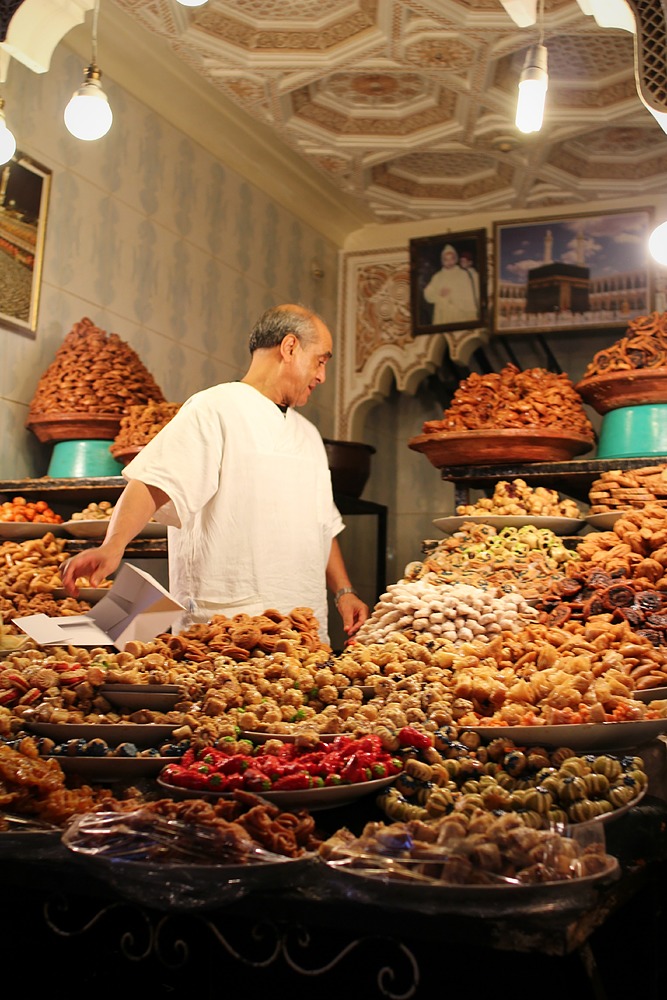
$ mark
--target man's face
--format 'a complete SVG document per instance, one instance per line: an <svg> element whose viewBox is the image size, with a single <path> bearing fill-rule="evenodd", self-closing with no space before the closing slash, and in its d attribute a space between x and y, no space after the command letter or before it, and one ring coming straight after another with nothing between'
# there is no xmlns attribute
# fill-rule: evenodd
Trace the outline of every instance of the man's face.
<svg viewBox="0 0 667 1000"><path fill-rule="evenodd" d="M445 268L450 268L456 265L457 261L457 255L454 251L448 250L443 253L442 258L442 262Z"/></svg>
<svg viewBox="0 0 667 1000"><path fill-rule="evenodd" d="M308 401L312 392L318 384L324 383L326 376L326 366L332 355L332 337L327 327L319 321L315 320L316 336L314 341L303 346L298 342L295 348L294 361L291 373L291 382L288 392L290 398L286 402L296 407L305 405Z"/></svg>

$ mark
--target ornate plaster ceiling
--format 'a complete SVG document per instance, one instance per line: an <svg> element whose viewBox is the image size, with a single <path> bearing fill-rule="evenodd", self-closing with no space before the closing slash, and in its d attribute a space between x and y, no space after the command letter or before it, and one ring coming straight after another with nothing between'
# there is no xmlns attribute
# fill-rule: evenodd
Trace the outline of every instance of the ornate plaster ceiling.
<svg viewBox="0 0 667 1000"><path fill-rule="evenodd" d="M634 71L634 38L628 31L598 27L593 17L585 15L576 0L545 0L543 30L549 61L549 86L544 126L539 134L525 137L514 126L517 86L527 48L538 40L538 27L517 28L499 0L209 0L202 8L185 8L173 0L114 0L127 16L164 42L200 78L306 162L347 199L359 200L375 222L402 222L498 210L545 207L643 195L663 189L667 163L667 137L639 100Z"/></svg>

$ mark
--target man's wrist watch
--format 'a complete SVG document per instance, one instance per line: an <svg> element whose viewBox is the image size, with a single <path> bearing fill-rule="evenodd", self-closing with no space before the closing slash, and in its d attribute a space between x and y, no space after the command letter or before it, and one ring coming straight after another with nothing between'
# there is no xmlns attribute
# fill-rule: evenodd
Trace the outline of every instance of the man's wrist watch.
<svg viewBox="0 0 667 1000"><path fill-rule="evenodd" d="M356 595L356 591L351 587L342 587L335 593L334 598L334 602L337 607L341 597L347 594L352 594Z"/></svg>

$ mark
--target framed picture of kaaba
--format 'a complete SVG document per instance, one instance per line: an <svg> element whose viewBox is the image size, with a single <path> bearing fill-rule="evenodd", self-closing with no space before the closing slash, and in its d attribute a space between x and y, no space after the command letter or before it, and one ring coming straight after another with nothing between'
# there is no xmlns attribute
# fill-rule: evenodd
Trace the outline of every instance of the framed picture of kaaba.
<svg viewBox="0 0 667 1000"><path fill-rule="evenodd" d="M648 241L651 230L652 212L648 208L627 211L563 216L524 222L497 222L494 226L494 261L493 332L497 334L546 333L600 329L626 328L629 320L652 311L652 285Z"/></svg>

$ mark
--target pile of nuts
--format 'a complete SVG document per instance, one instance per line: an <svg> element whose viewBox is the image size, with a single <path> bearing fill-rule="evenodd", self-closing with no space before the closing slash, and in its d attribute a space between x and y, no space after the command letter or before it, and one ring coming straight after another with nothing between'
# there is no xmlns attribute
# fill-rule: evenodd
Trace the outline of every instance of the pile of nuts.
<svg viewBox="0 0 667 1000"><path fill-rule="evenodd" d="M133 349L116 334L109 334L94 325L90 319L84 318L74 326L57 351L54 359L40 379L29 409L28 423L41 417L62 414L74 414L82 416L121 416L130 405L164 399L162 392Z"/></svg>
<svg viewBox="0 0 667 1000"><path fill-rule="evenodd" d="M94 520L109 520L115 507L108 501L100 501L99 503L91 502L82 510L71 515L71 520L77 521Z"/></svg>
<svg viewBox="0 0 667 1000"><path fill-rule="evenodd" d="M175 416L182 404L166 402L151 401L144 405L135 405L128 408L121 420L119 430L109 450L114 457L119 457L131 449L142 447L149 441Z"/></svg>

